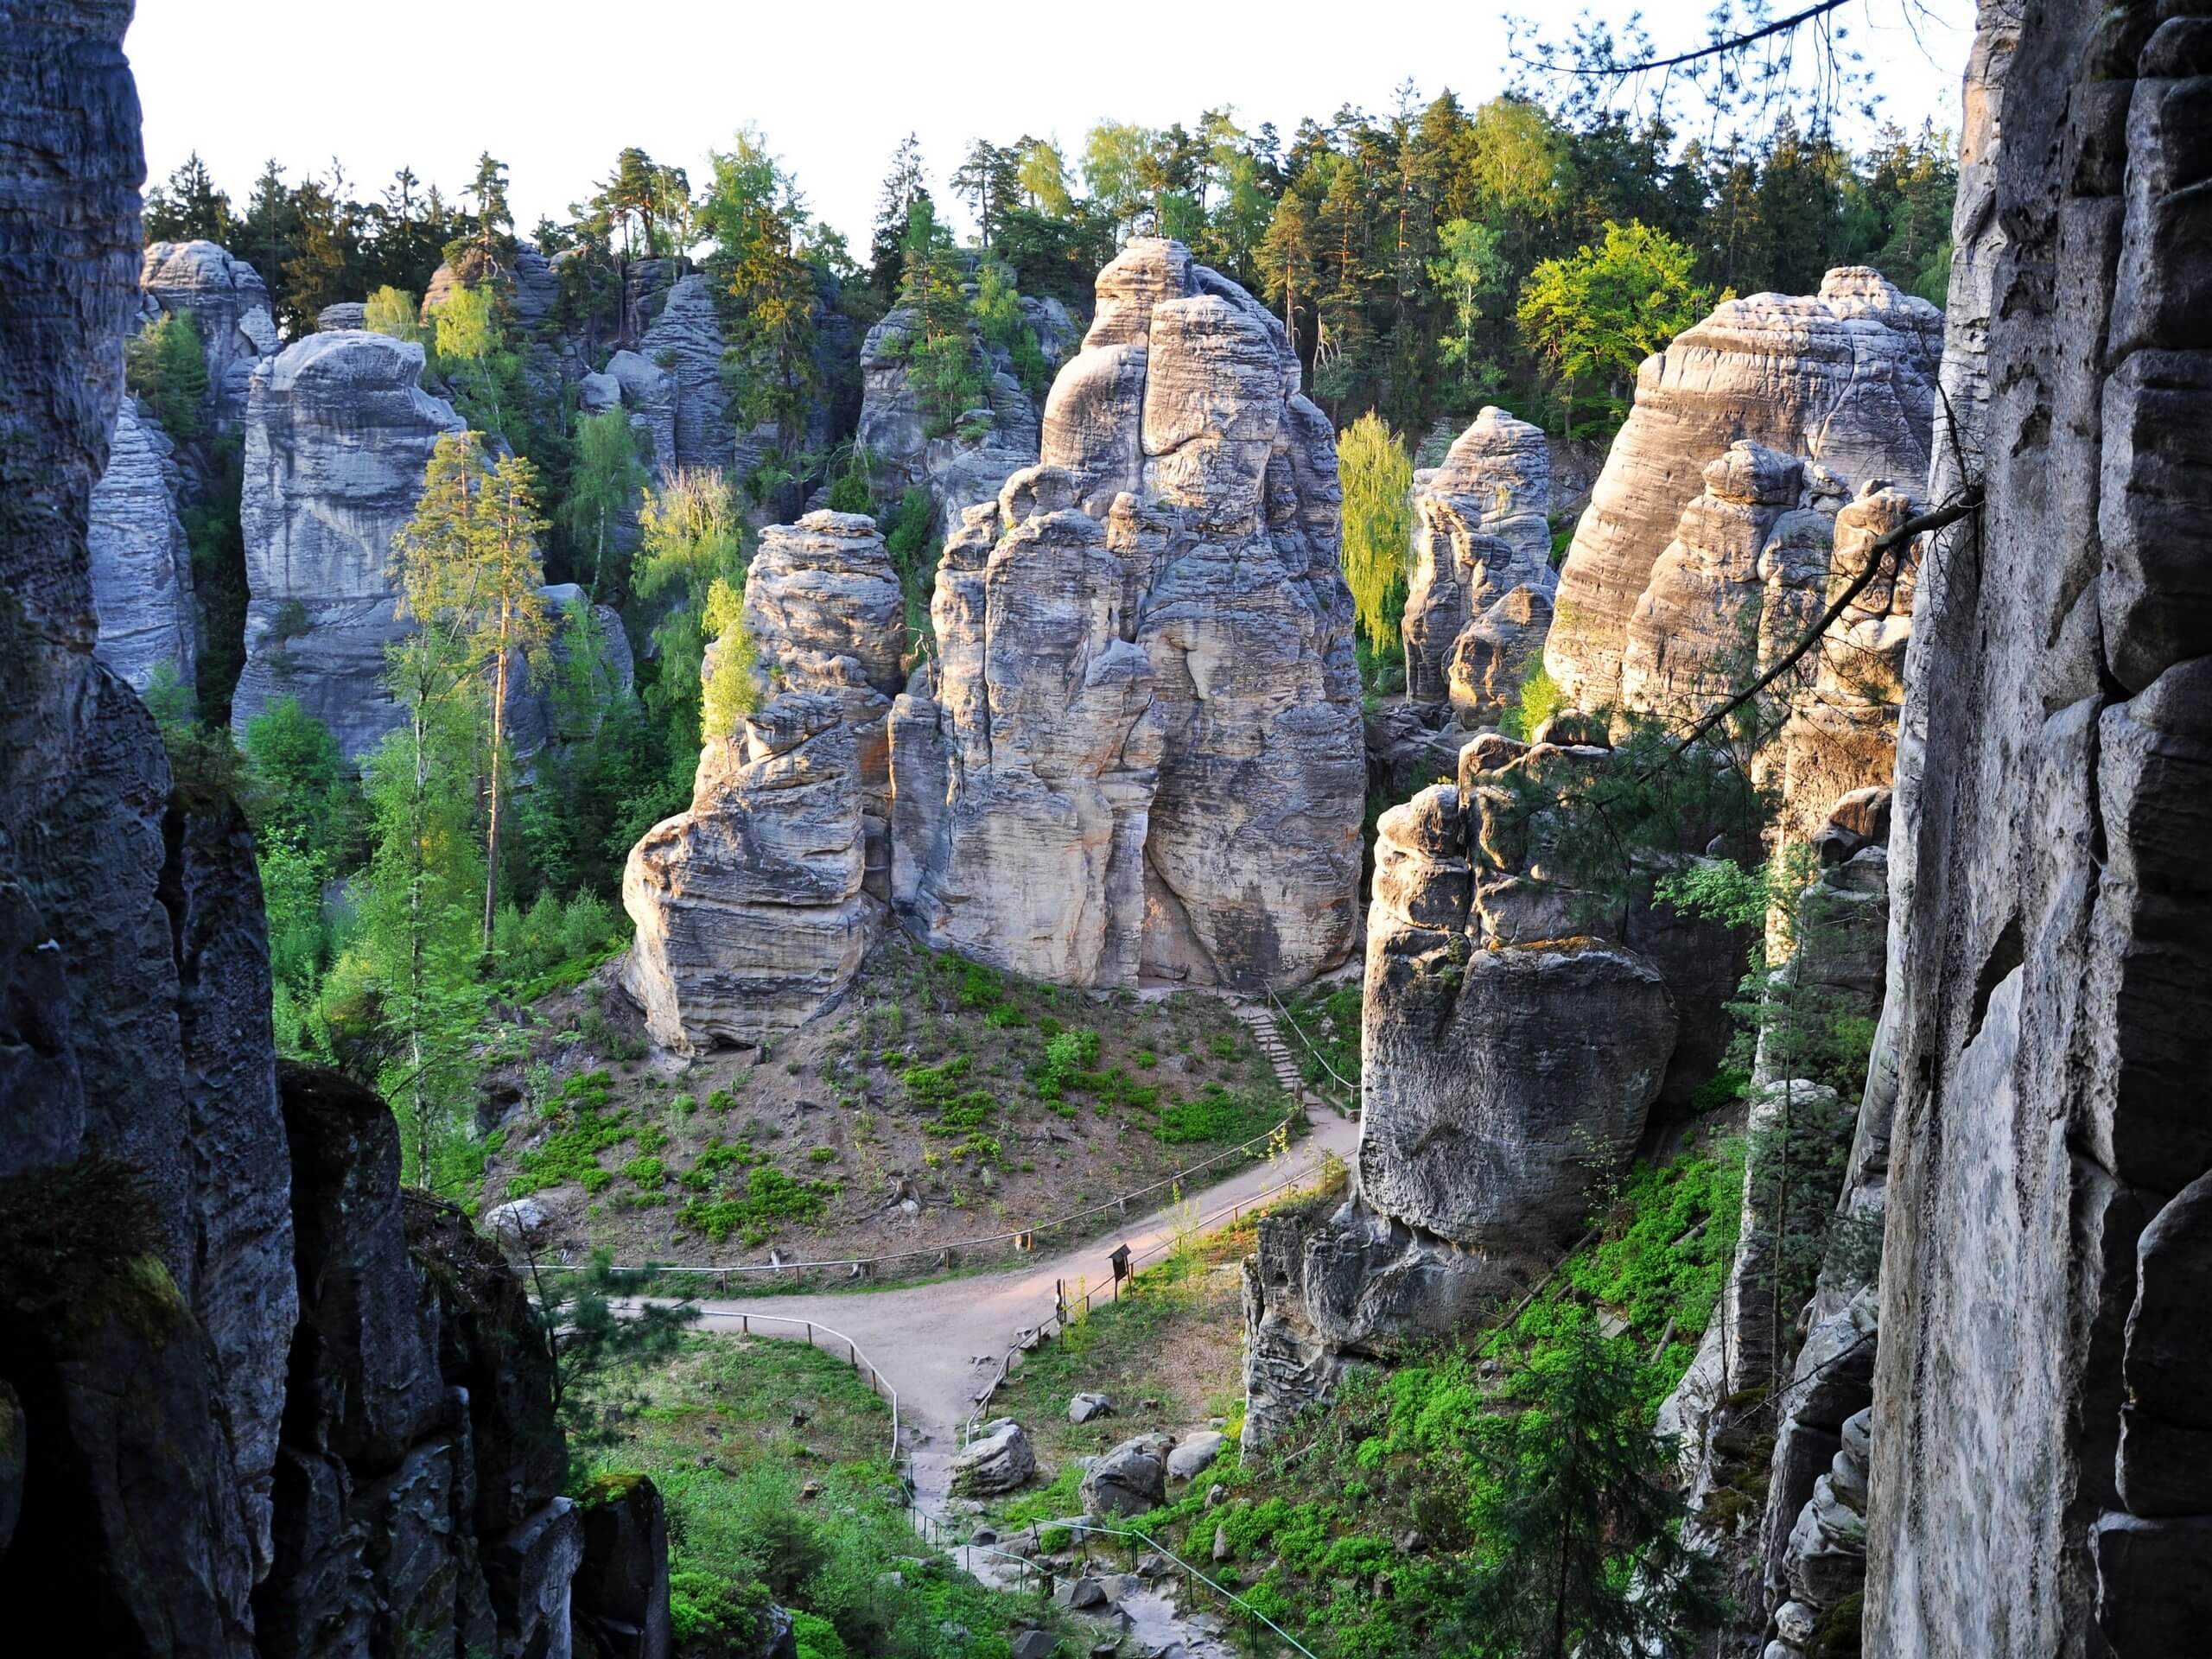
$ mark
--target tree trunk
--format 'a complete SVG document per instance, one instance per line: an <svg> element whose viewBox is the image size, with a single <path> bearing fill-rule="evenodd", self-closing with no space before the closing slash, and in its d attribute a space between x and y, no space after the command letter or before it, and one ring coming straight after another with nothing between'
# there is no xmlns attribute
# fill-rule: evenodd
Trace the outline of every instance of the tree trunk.
<svg viewBox="0 0 2212 1659"><path fill-rule="evenodd" d="M483 947L487 953L492 950L498 887L500 826L500 758L503 747L508 671L508 647L510 602L503 597L495 679L494 705L493 712L487 842L486 882L482 924Z"/></svg>

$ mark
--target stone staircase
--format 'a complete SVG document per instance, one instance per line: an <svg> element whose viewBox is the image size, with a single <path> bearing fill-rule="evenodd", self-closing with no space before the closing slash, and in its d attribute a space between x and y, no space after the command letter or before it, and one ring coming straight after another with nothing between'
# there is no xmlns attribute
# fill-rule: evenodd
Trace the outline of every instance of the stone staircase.
<svg viewBox="0 0 2212 1659"><path fill-rule="evenodd" d="M1249 1030L1281 1087L1294 1099L1309 1105L1317 1103L1306 1084L1294 1053L1283 1038L1273 1012L1265 1002L1239 1001L1233 1005L1236 1016Z"/></svg>

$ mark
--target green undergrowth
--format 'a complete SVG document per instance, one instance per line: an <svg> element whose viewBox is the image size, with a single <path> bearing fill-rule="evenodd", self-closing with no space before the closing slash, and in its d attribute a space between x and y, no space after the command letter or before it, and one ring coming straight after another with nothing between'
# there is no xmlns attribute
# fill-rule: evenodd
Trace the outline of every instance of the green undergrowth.
<svg viewBox="0 0 2212 1659"><path fill-rule="evenodd" d="M1594 1351L1626 1382L1627 1432L1642 1436L1657 1404L1681 1377L1720 1296L1735 1243L1742 1179L1742 1145L1713 1138L1659 1167L1636 1166L1599 1208L1595 1231L1510 1323L1471 1341L1413 1351L1390 1369L1358 1368L1347 1376L1332 1408L1313 1412L1249 1459L1230 1452L1165 1508L1130 1522L1192 1561L1214 1562L1217 1527L1224 1553L1215 1575L1326 1659L1374 1659L1427 1653L1491 1653L1465 1613L1475 1586L1503 1560L1496 1529L1518 1494L1513 1472L1544 1427L1528 1402L1538 1380L1554 1376L1573 1354ZM1137 1431L1128 1420L1103 1419L1094 1446L1064 1423L1068 1395L1106 1385L1174 1323L1173 1295L1149 1296L1141 1294L1090 1316L1089 1334L1033 1354L997 1404L1033 1426L1051 1484L1005 1508L1007 1522L1039 1524L1077 1511L1073 1457ZM1233 1299L1217 1311L1216 1347L1239 1315ZM1225 1500L1209 1510L1205 1493L1219 1483Z"/></svg>
<svg viewBox="0 0 2212 1659"><path fill-rule="evenodd" d="M668 1358L623 1364L594 1382L579 1415L596 1426L576 1435L573 1491L583 1499L629 1473L651 1475L668 1504L675 1652L684 1659L747 1659L761 1650L762 1615L771 1601L793 1611L799 1659L885 1655L893 1659L1009 1659L1011 1620L1046 1612L1034 1598L988 1591L923 1547L906 1521L904 1494L888 1456L889 1409L840 1357L780 1339L690 1334Z"/></svg>

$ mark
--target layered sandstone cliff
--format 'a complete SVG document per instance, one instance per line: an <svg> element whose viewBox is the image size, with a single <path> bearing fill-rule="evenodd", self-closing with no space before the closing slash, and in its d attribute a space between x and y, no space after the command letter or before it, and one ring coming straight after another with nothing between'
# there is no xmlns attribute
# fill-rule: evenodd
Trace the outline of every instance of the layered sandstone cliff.
<svg viewBox="0 0 2212 1659"><path fill-rule="evenodd" d="M1872 480L1916 486L1928 475L1936 362L1942 346L1942 315L1929 303L1901 293L1866 267L1830 270L1816 296L1762 295L1727 302L1642 365L1630 415L1614 442L1560 573L1554 622L1544 649L1548 671L1573 705L1592 710L1626 706L1623 670L1638 607L1676 532L1684 508L1700 497L1703 470L1740 440L1816 463L1847 498Z"/></svg>
<svg viewBox="0 0 2212 1659"><path fill-rule="evenodd" d="M188 689L192 684L198 644L190 551L178 510L178 473L170 441L136 399L125 397L119 405L107 465L90 501L89 570L99 623L97 654L121 677L142 691L164 664Z"/></svg>
<svg viewBox="0 0 2212 1659"><path fill-rule="evenodd" d="M1040 465L1010 476L995 501L969 508L943 554L931 610L938 653L899 700L893 718L894 900L931 943L1039 977L1079 984L1134 984L1140 973L1243 988L1302 981L1343 959L1355 936L1363 765L1349 596L1337 566L1338 494L1328 420L1298 391L1299 365L1273 315L1173 241L1137 240L1099 275L1096 320L1046 400Z"/></svg>
<svg viewBox="0 0 2212 1659"><path fill-rule="evenodd" d="M242 417L246 405L249 378L258 360L281 349L266 284L254 267L213 242L197 240L182 243L156 242L145 247L140 266L141 322L165 315L189 315L198 330L207 366L207 411L216 431L227 431Z"/></svg>
<svg viewBox="0 0 2212 1659"><path fill-rule="evenodd" d="M2183 8L2115 12L2071 1L2039 10L2011 54L1992 189L1986 149L1962 185L1954 308L1986 327L1986 364L1959 363L1956 381L1988 389L1960 446L1987 492L1979 524L1931 549L1921 573L1898 772L1889 1003L1868 1095L1890 1146L1868 1509L1867 1649L1904 1659L1953 1652L2172 1654L2199 1645L2212 1615L2212 1357L2202 1324L2212 1142L2202 1081L2212 1068L2212 893L2203 856L2212 834L2212 616L2202 445L2212 392L2203 236L2212 19ZM2016 18L1986 8L1975 66L2002 60Z"/></svg>
<svg viewBox="0 0 2212 1659"><path fill-rule="evenodd" d="M216 779L175 776L145 706L97 653L88 528L94 485L110 467L125 323L138 306L137 100L120 48L129 4L35 0L0 18L0 282L53 302L0 309L0 444L29 486L0 502L0 647L15 690L0 718L0 1083L10 1116L0 1160L0 1598L87 1651L223 1659L311 1653L569 1652L570 1576L583 1543L567 1508L541 1328L518 1282L454 1212L402 1204L395 1122L386 1105L329 1074L277 1071L264 918L250 836Z"/></svg>

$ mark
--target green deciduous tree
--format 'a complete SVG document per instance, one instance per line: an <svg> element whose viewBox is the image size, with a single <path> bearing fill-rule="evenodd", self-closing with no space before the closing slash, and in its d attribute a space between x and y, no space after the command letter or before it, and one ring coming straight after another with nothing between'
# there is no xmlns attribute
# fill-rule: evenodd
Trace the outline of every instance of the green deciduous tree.
<svg viewBox="0 0 2212 1659"><path fill-rule="evenodd" d="M1384 649L1395 645L1405 599L1411 530L1412 463L1403 443L1378 416L1370 412L1353 423L1338 438L1338 462L1343 487L1341 562L1353 598L1358 626L1373 648Z"/></svg>
<svg viewBox="0 0 2212 1659"><path fill-rule="evenodd" d="M1661 349L1712 308L1713 295L1694 279L1692 251L1664 233L1639 223L1606 222L1600 243L1537 265L1524 286L1516 316L1532 350L1550 362L1567 390L1570 410L1574 383L1586 376L1606 378L1618 396L1645 357Z"/></svg>
<svg viewBox="0 0 2212 1659"><path fill-rule="evenodd" d="M635 568L634 589L641 599L671 601L652 631L658 674L646 693L649 705L669 723L670 766L687 794L700 748L703 659L709 639L704 622L709 600L717 581L741 590L747 561L741 528L726 479L717 471L679 470L645 496L639 514L641 544Z"/></svg>
<svg viewBox="0 0 2212 1659"><path fill-rule="evenodd" d="M380 287L370 294L364 307L364 326L368 329L405 341L421 341L420 308L414 294L389 285Z"/></svg>

